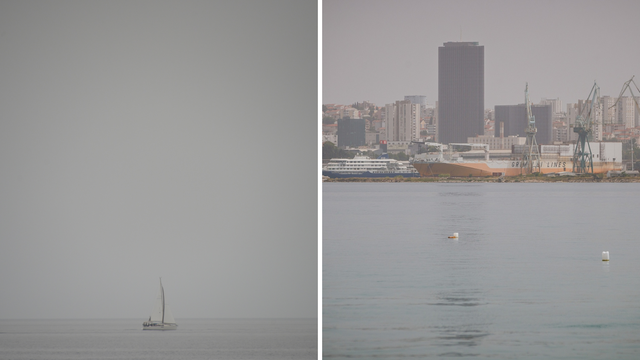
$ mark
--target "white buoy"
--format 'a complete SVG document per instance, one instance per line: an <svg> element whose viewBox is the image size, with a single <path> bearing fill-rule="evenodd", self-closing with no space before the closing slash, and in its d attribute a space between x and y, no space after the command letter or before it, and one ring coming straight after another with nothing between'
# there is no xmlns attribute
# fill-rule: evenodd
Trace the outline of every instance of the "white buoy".
<svg viewBox="0 0 640 360"><path fill-rule="evenodd" d="M453 233L453 235L448 237L449 238L456 238L457 240L458 236L458 233L456 232L457 233Z"/></svg>
<svg viewBox="0 0 640 360"><path fill-rule="evenodd" d="M602 261L609 261L609 252L607 251L603 251L602 254Z"/></svg>

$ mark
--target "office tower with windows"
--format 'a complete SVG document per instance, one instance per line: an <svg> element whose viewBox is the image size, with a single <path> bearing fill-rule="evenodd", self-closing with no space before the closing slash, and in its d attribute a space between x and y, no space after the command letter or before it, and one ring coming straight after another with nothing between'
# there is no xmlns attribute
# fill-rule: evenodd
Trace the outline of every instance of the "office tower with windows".
<svg viewBox="0 0 640 360"><path fill-rule="evenodd" d="M465 143L468 137L484 134L484 46L479 46L478 42L447 42L438 50L438 100L439 104L438 111L438 141L444 144L451 143Z"/></svg>

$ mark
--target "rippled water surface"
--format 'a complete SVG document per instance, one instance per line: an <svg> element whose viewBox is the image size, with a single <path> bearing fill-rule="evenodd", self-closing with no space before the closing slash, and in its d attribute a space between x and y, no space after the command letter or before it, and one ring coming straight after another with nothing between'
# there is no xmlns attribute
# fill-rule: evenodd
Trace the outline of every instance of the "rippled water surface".
<svg viewBox="0 0 640 360"><path fill-rule="evenodd" d="M142 331L142 320L136 320L0 320L0 359L59 360L138 359L160 360L181 359L187 360L204 359L274 359L317 359L317 319L178 319L179 326L178 330L164 331Z"/></svg>
<svg viewBox="0 0 640 360"><path fill-rule="evenodd" d="M640 184L496 183L476 184L428 183L323 183L323 300L323 358L408 358L473 356L477 358L516 359L636 359L640 356ZM610 253L611 262L601 262L604 250ZM455 232L461 236L457 240L447 238Z"/></svg>

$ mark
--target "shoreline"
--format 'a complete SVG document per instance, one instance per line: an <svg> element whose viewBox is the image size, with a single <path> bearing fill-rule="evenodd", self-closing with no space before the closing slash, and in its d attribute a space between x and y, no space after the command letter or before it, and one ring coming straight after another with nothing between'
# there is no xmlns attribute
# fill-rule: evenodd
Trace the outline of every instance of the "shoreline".
<svg viewBox="0 0 640 360"><path fill-rule="evenodd" d="M607 177L602 174L590 174L586 175L566 176L554 176L556 177L528 175L530 176L497 177L415 177L405 178L400 176L392 178L330 178L321 180L323 183L338 182L362 182L417 183L516 183L555 183L559 182L564 183L640 183L640 176L633 176L627 175L611 177Z"/></svg>

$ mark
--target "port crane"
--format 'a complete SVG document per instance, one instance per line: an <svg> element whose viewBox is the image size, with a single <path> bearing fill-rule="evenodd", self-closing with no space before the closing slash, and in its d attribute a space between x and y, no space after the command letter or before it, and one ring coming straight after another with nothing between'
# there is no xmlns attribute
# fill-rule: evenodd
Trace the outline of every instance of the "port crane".
<svg viewBox="0 0 640 360"><path fill-rule="evenodd" d="M624 83L619 96L618 97L616 101L609 109L612 108L617 105L618 102L627 88L628 88L632 95L632 99L633 99L637 109L640 111L640 104L639 106L634 93L630 85L632 82L640 94L640 90L637 85L633 79L635 76L634 74L631 79Z"/></svg>
<svg viewBox="0 0 640 360"><path fill-rule="evenodd" d="M640 90L637 85L633 79L635 76L634 74L631 79L624 83L619 96L618 97L616 101L609 109L612 108L617 105L618 102L622 97L627 88L631 92L632 98L636 106L636 110L640 112L640 107L637 102L635 94L634 95L632 88L629 86L632 82L640 94ZM632 166L631 170L633 171L634 164L633 160L634 146L633 141L631 141L631 166Z"/></svg>
<svg viewBox="0 0 640 360"><path fill-rule="evenodd" d="M531 103L529 98L528 83L526 83L525 92L525 104L527 116L527 127L524 129L527 137L524 150L523 148L521 167L521 174L531 174L534 172L541 172L541 162L539 148L535 136L537 132L537 129L535 125L535 118L532 114L531 107Z"/></svg>
<svg viewBox="0 0 640 360"><path fill-rule="evenodd" d="M573 161L573 172L578 173L593 173L593 154L592 154L589 142L589 138L592 134L595 115L596 105L598 103L600 94L600 89L595 81L588 98L591 98L589 111L587 113L586 109L588 104L586 101L585 103L577 116L574 124L573 131L578 134L578 139L574 150Z"/></svg>

